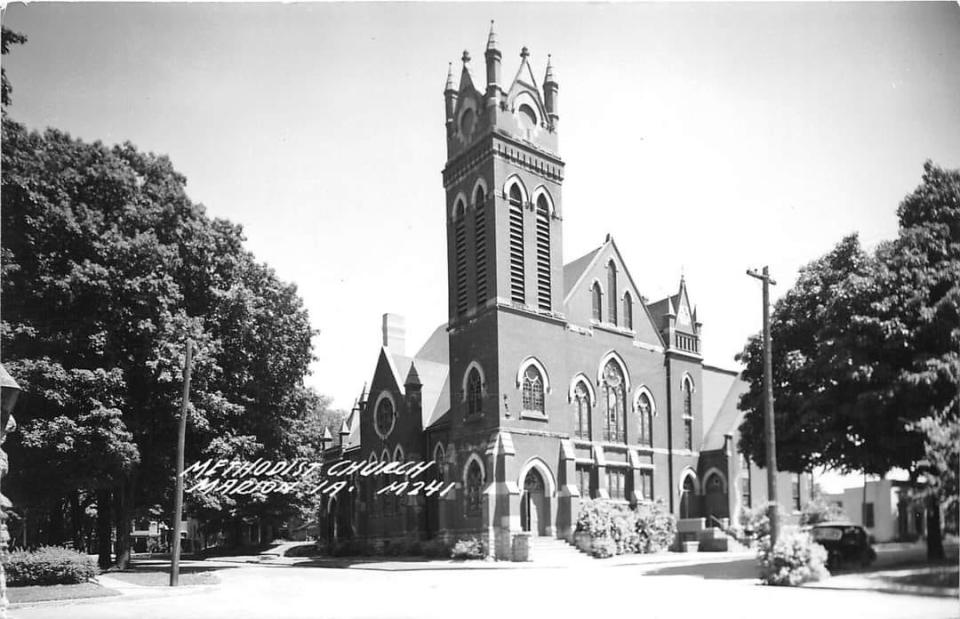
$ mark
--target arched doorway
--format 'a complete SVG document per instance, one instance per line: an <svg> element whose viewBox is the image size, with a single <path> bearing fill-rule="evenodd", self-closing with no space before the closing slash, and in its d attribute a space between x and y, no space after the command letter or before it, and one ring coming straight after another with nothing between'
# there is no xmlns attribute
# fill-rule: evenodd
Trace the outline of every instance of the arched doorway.
<svg viewBox="0 0 960 619"><path fill-rule="evenodd" d="M729 518L729 513L728 500L725 479L720 472L712 472L707 476L705 484L705 514L718 519ZM715 525L712 521L707 523L709 527Z"/></svg>
<svg viewBox="0 0 960 619"><path fill-rule="evenodd" d="M522 529L536 536L545 534L547 519L545 484L542 476L535 468L531 468L527 473L524 480L524 491L521 503L521 517Z"/></svg>
<svg viewBox="0 0 960 619"><path fill-rule="evenodd" d="M694 477L691 473L690 475L685 476L682 486L680 505L680 518L695 518L699 517L699 511L697 503L696 484Z"/></svg>

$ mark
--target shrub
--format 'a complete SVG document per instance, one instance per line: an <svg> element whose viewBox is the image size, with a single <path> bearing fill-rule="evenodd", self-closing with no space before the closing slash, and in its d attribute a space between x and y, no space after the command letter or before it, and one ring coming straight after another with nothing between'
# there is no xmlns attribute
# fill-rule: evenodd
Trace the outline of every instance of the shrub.
<svg viewBox="0 0 960 619"><path fill-rule="evenodd" d="M609 534L613 513L613 505L607 501L588 499L581 502L580 509L576 525L576 532L586 532L593 538L607 537Z"/></svg>
<svg viewBox="0 0 960 619"><path fill-rule="evenodd" d="M771 550L768 537L761 541L758 557L760 569L760 578L765 584L780 586L796 586L806 582L817 581L829 576L825 563L827 559L826 550L806 533L794 532L781 537Z"/></svg>
<svg viewBox="0 0 960 619"><path fill-rule="evenodd" d="M612 539L605 537L592 539L591 554L594 558L608 558L618 554L617 550L618 550L617 544Z"/></svg>
<svg viewBox="0 0 960 619"><path fill-rule="evenodd" d="M835 503L828 502L821 497L817 498L807 503L804 507L799 520L799 525L812 525L822 522L842 520L846 520L846 515L842 508Z"/></svg>
<svg viewBox="0 0 960 619"><path fill-rule="evenodd" d="M430 540L422 544L422 551L424 556L430 558L450 557L450 548L442 542L438 540Z"/></svg>
<svg viewBox="0 0 960 619"><path fill-rule="evenodd" d="M652 503L641 504L637 506L635 529L637 537L637 552L646 553L654 553L669 548L676 536L677 528L676 519L664 505L662 500Z"/></svg>
<svg viewBox="0 0 960 619"><path fill-rule="evenodd" d="M450 556L454 559L482 559L487 555L481 541L477 539L461 539L456 542L452 548Z"/></svg>
<svg viewBox="0 0 960 619"><path fill-rule="evenodd" d="M71 549L53 546L44 546L32 551L18 550L10 553L5 564L7 583L13 586L83 583L97 576L98 568L90 557Z"/></svg>

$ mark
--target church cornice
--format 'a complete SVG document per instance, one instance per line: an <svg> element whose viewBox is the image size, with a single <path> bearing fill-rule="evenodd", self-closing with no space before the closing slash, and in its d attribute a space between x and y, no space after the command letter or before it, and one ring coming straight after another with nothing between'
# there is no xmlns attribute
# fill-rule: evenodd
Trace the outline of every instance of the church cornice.
<svg viewBox="0 0 960 619"><path fill-rule="evenodd" d="M515 138L509 134L498 130L490 134L490 139L484 138L448 162L442 173L444 186L447 188L475 172L476 168L492 157L496 157L546 180L558 183L563 181L564 162L558 157Z"/></svg>

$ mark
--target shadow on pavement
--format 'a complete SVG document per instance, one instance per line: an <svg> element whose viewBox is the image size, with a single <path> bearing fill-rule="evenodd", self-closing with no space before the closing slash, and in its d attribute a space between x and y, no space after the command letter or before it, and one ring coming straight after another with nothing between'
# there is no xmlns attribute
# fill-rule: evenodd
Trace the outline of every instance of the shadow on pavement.
<svg viewBox="0 0 960 619"><path fill-rule="evenodd" d="M674 576L679 575L700 577L705 579L728 580L753 580L758 578L758 568L756 558L747 558L733 561L701 564L669 566L645 571L644 575L655 576Z"/></svg>

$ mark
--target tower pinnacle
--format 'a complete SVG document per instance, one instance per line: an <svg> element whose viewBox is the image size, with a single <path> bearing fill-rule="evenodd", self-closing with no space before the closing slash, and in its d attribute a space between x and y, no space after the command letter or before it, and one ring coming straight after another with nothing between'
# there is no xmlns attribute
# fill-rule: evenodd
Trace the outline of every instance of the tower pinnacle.
<svg viewBox="0 0 960 619"><path fill-rule="evenodd" d="M490 24L490 30L488 38L487 46L486 50L496 50L497 46L496 35L494 29L494 22L495 21L491 20Z"/></svg>

